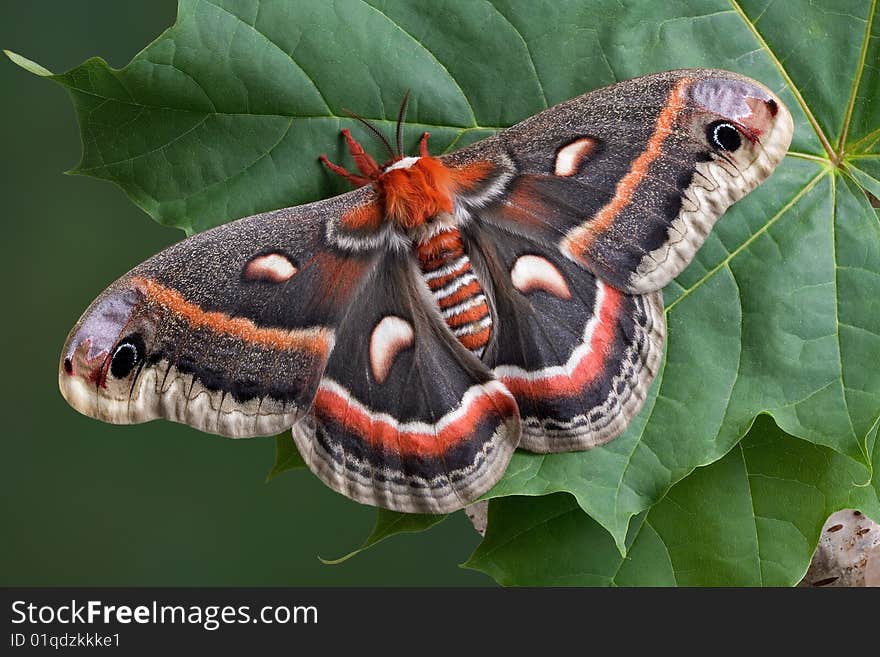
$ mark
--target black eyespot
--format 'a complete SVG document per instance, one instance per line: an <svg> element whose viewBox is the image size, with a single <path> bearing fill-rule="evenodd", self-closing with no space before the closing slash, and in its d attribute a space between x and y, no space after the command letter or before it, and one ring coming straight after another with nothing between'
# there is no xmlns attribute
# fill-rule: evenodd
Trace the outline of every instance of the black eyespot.
<svg viewBox="0 0 880 657"><path fill-rule="evenodd" d="M138 334L132 334L122 339L115 348L112 357L110 367L110 372L114 378L120 379L128 376L134 368L145 356L145 345L142 337Z"/></svg>
<svg viewBox="0 0 880 657"><path fill-rule="evenodd" d="M710 144L719 149L729 151L734 151L738 149L742 142L739 132L734 126L729 123L720 121L716 121L707 126L707 138Z"/></svg>

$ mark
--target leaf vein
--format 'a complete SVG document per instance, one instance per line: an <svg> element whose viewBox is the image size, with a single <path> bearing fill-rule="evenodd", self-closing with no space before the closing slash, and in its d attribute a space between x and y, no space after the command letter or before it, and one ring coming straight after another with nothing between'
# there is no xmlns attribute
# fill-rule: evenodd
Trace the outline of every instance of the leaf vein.
<svg viewBox="0 0 880 657"><path fill-rule="evenodd" d="M837 157L835 151L806 102L803 96L788 73L781 60L777 57L755 25L748 17L737 0L729 0L733 8L740 16L761 46L766 51L768 56L777 68L789 87L829 156L833 161Z"/></svg>
<svg viewBox="0 0 880 657"><path fill-rule="evenodd" d="M838 159L843 157L847 137L863 72L866 64L868 46L871 38L871 34L876 5L877 0L871 0L867 15L865 33L860 52L856 73L853 80L850 94L838 144Z"/></svg>
<svg viewBox="0 0 880 657"><path fill-rule="evenodd" d="M207 113L203 118L182 132L163 144L159 146L134 156L120 160L108 162L104 161L100 164L92 167L80 168L76 169L78 173L85 173L101 169L112 166L129 163L148 156L158 152L163 151L173 144L179 141L197 129L206 122L211 115Z"/></svg>
<svg viewBox="0 0 880 657"><path fill-rule="evenodd" d="M738 247L729 253L723 260L701 277L698 281L688 288L666 308L667 315L680 302L724 267L756 239L763 234L796 204L804 196L828 173L828 169L823 169L812 179L769 220Z"/></svg>
<svg viewBox="0 0 880 657"><path fill-rule="evenodd" d="M289 53L255 26L248 23L231 11L209 0L201 0L207 4L218 9L232 17L241 24L247 26L255 33L259 35L269 44L285 55L290 61L309 81L328 111L331 111L330 106L325 96L321 91L314 79L310 76L294 58L291 53Z"/></svg>
<svg viewBox="0 0 880 657"><path fill-rule="evenodd" d="M763 563L761 556L761 544L758 531L757 522L757 514L752 493L752 489L748 479L748 467L741 441L737 446L739 450L743 469L746 475L746 480L745 485L752 514L755 544L755 557L757 561L757 569L760 585L764 586Z"/></svg>
<svg viewBox="0 0 880 657"><path fill-rule="evenodd" d="M427 53L443 70L458 90L467 106L471 116L472 124L470 127L477 128L478 124L477 118L470 100L458 82L448 69L446 65L441 62L434 52L395 21L390 16L371 4L365 0L359 0L365 5L383 17L396 28L410 39Z"/></svg>
<svg viewBox="0 0 880 657"><path fill-rule="evenodd" d="M839 316L840 306L839 270L837 264L837 181L835 176L831 176L831 252L834 262L835 310L834 314L838 364L840 372L841 396L851 434L867 462L871 461L863 446L862 441L856 432L849 406L849 402L846 392L848 388L846 381L846 374L843 362L843 349L840 337L840 320Z"/></svg>
<svg viewBox="0 0 880 657"><path fill-rule="evenodd" d="M538 73L532 53L528 43L520 31L508 17L496 6L488 0L486 0L488 4L513 30L522 43L529 58L529 63L542 96L543 103L545 108L549 106L548 98L547 98L543 84Z"/></svg>

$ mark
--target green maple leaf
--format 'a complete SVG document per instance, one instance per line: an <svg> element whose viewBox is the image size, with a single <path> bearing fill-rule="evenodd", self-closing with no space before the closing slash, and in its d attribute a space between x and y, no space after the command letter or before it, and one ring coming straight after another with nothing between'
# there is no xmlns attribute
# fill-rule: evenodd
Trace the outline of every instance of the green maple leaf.
<svg viewBox="0 0 880 657"><path fill-rule="evenodd" d="M658 70L695 66L727 68L760 80L776 92L792 111L796 127L791 153L766 183L725 214L691 265L665 292L669 337L664 364L643 411L619 440L588 452L542 456L519 452L491 497L569 493L544 500L493 503L499 510L515 503L537 511L563 498L579 519L610 533L616 559L627 550L627 538L659 513L665 495L735 457L735 447L760 413L767 413L791 439L849 460L871 480L874 449L870 436L880 411L880 224L866 192L880 197L880 31L875 0L837 2L704 0L669 3L474 1L424 2L340 0L336 3L181 0L177 23L120 70L94 58L59 76L17 55L9 54L21 66L64 85L72 96L83 134L83 157L75 172L111 180L159 222L192 232L252 213L313 200L345 189L322 170L315 157L322 152L342 160L339 128L354 125L344 112L348 108L383 126L393 123L401 97L410 88L409 143L430 129L435 153L465 145L565 99L618 80ZM760 534L753 551L766 555L781 548L776 534ZM789 457L784 439L766 447L781 461ZM847 485L841 477L831 486L840 500ZM286 463L297 464L287 445L278 443ZM538 542L520 559L541 558ZM790 567L773 581L792 581ZM505 576L505 581L548 581Z"/></svg>
<svg viewBox="0 0 880 657"><path fill-rule="evenodd" d="M674 486L661 501L634 519L626 539L627 557L621 556L609 534L581 510L573 496L558 494L537 498L509 497L491 502L487 535L466 566L485 572L503 584L581 585L793 586L804 576L826 517L841 508L855 508L880 518L877 488L865 484L870 477L869 469L830 449L785 435L768 417L761 417L746 437L719 461L698 470ZM880 467L880 449L873 448L873 463Z"/></svg>

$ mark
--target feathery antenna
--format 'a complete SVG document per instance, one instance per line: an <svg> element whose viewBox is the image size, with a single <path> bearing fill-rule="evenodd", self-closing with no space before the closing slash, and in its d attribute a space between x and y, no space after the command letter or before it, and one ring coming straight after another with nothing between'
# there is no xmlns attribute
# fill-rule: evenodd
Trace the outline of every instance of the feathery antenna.
<svg viewBox="0 0 880 657"><path fill-rule="evenodd" d="M407 90L404 95L398 115L396 130L396 140L397 152L399 156L403 157L403 124L405 117L410 95L410 90Z"/></svg>
<svg viewBox="0 0 880 657"><path fill-rule="evenodd" d="M379 130L368 121L349 109L343 109L347 114L364 125L374 136L378 138L388 151L392 159L396 157L395 153L389 141Z"/></svg>

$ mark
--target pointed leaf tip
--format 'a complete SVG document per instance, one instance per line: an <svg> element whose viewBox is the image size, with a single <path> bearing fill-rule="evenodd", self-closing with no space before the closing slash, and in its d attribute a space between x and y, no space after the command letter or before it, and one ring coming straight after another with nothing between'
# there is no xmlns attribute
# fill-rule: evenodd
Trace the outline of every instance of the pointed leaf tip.
<svg viewBox="0 0 880 657"><path fill-rule="evenodd" d="M392 536L404 533L417 533L425 530L445 520L449 516L445 515L410 513L397 512L377 507L375 523L371 533L360 547L336 559L325 559L319 556L319 560L326 565L336 565L346 561L363 551Z"/></svg>
<svg viewBox="0 0 880 657"><path fill-rule="evenodd" d="M50 77L54 75L52 72L37 63L9 50L5 49L3 51L8 58L14 63L31 73L43 77Z"/></svg>
<svg viewBox="0 0 880 657"><path fill-rule="evenodd" d="M299 453L289 431L287 431L275 437L275 460L272 468L265 479L267 483L280 474L289 470L302 469L307 467L305 462Z"/></svg>

